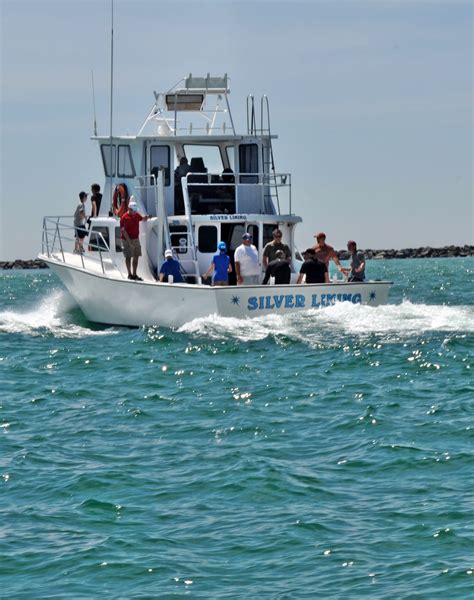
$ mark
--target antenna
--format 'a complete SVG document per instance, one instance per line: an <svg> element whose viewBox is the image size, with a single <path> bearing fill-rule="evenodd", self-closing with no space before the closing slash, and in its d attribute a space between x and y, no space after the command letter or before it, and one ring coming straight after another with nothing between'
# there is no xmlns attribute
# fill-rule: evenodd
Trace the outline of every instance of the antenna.
<svg viewBox="0 0 474 600"><path fill-rule="evenodd" d="M113 0L111 0L111 67L110 100L110 135L109 133L110 141L110 205L112 211L113 201L113 178L115 170L113 163L113 149L112 142L113 120L113 53L114 46L113 43L113 26L114 8L114 4Z"/></svg>
<svg viewBox="0 0 474 600"><path fill-rule="evenodd" d="M95 94L94 83L93 70L91 70L91 74L92 92L93 103L94 123L94 136L97 136L97 130L96 113Z"/></svg>

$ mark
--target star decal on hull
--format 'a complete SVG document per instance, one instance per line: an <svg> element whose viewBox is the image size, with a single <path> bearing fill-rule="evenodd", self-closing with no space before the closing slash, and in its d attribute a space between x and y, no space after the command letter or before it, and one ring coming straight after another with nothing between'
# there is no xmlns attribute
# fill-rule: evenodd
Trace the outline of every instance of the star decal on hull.
<svg viewBox="0 0 474 600"><path fill-rule="evenodd" d="M375 291L371 291L369 295L369 301L375 301L376 297L376 293Z"/></svg>
<svg viewBox="0 0 474 600"><path fill-rule="evenodd" d="M231 303L234 305L239 305L240 299L238 296L232 296Z"/></svg>

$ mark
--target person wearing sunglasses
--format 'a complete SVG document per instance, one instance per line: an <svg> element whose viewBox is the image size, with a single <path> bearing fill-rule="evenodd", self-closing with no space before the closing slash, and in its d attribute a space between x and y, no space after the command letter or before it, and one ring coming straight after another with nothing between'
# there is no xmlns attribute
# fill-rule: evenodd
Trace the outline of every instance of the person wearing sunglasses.
<svg viewBox="0 0 474 600"><path fill-rule="evenodd" d="M264 269L266 269L269 263L275 260L277 251L282 251L284 255L284 260L291 261L291 252L289 246L283 243L282 242L282 234L281 230L277 228L272 232L273 240L265 245L263 252L262 261Z"/></svg>

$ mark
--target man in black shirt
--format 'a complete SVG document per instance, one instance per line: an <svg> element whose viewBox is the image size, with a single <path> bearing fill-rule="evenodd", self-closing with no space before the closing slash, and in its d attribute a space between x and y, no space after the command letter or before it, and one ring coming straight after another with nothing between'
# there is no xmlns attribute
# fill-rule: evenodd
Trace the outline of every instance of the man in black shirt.
<svg viewBox="0 0 474 600"><path fill-rule="evenodd" d="M91 193L92 191L91 200L91 217L95 217L99 216L101 202L102 198L102 194L100 192L100 185L95 183L91 185Z"/></svg>
<svg viewBox="0 0 474 600"><path fill-rule="evenodd" d="M325 263L319 260L315 256L315 250L312 248L308 248L304 254L305 260L301 268L297 283L299 284L303 282L304 275L306 275L306 283L329 283L328 269Z"/></svg>
<svg viewBox="0 0 474 600"><path fill-rule="evenodd" d="M290 283L291 271L288 261L284 258L286 254L281 250L277 250L275 254L276 258L268 264L262 284L267 285L271 276L275 278L275 284L277 285Z"/></svg>

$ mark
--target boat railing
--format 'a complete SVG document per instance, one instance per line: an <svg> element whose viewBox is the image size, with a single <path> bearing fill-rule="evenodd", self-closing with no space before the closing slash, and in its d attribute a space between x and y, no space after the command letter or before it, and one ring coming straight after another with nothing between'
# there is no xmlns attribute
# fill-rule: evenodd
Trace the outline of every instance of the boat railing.
<svg viewBox="0 0 474 600"><path fill-rule="evenodd" d="M276 198L276 204L275 209L279 215L286 214L292 215L291 173L273 173L263 172L245 173L241 172L231 173L215 173L189 172L184 179L189 192L189 188L203 189L203 195L210 190L214 189L211 200L230 201L224 197L218 197L217 190L223 190L224 195L229 189L233 191L234 200L238 203L239 192L244 195L245 189L251 186L260 189L260 214L268 213L266 200ZM283 191L282 198L278 192L273 195L270 189ZM198 181L189 181L190 176L194 179L199 177Z"/></svg>
<svg viewBox="0 0 474 600"><path fill-rule="evenodd" d="M73 220L73 216L48 216L43 218L42 247L42 253L47 256L57 259L61 256L62 262L67 263L67 255L71 253L66 249L66 245L70 243L73 247L76 242L76 230L90 235L90 230L85 227L75 227L68 224ZM101 233L97 231L93 231L94 240L89 239L87 244L90 251L94 252L98 252L98 258L92 254L88 254L88 260L94 261L100 263L102 272L105 274L105 269L103 257L103 253L110 253L110 248L108 242ZM86 268L84 261L84 254L80 253L82 268ZM67 218L68 223L64 222Z"/></svg>

